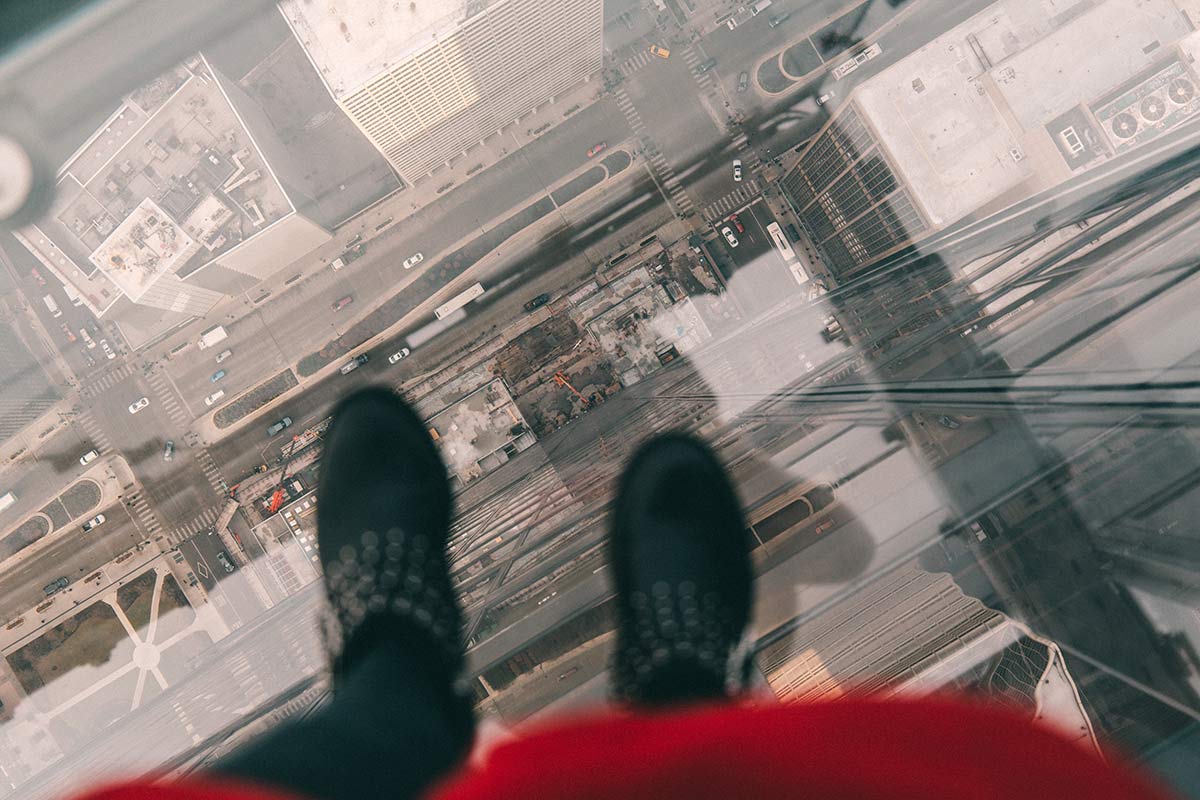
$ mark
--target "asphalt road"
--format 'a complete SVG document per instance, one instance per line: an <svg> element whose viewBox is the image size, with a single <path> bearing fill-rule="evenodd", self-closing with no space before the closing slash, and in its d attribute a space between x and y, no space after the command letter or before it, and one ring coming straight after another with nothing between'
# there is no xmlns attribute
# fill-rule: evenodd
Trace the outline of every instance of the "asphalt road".
<svg viewBox="0 0 1200 800"><path fill-rule="evenodd" d="M222 472L232 484L260 463L273 461L289 438L281 434L268 442L264 429L285 414L294 420L293 433L326 417L339 396L376 381L397 385L435 365L478 334L524 313L521 305L543 290L554 293L585 278L620 241L632 243L671 218L665 205L644 173L632 172L623 178L618 192L588 197L564 219L592 219L613 208L621 213L612 218L612 231L606 226L588 233L569 247L575 257L564 258L560 250L539 248L531 253L527 244L501 247L502 254L480 272L484 285L503 284L472 305L465 320L395 365L388 364L386 356L408 343L408 334L432 321L432 317L419 320L410 328L366 350L372 360L348 375L335 374L314 383L301 394L254 415L249 426L208 448Z"/></svg>
<svg viewBox="0 0 1200 800"><path fill-rule="evenodd" d="M68 530L49 535L56 538L54 542L36 555L23 561L15 568L6 572L0 586L0 619L10 619L38 603L45 596L41 588L57 576L64 575L76 581L131 547L145 540L146 536L137 526L122 503L115 503L98 510L107 517L107 521L92 531L85 533L73 524Z"/></svg>
<svg viewBox="0 0 1200 800"><path fill-rule="evenodd" d="M159 381L153 384L143 371L135 370L105 388L97 396L81 399L81 409L104 430L113 448L125 458L144 488L146 496L157 514L159 523L168 532L193 520L219 502L220 498L196 460L196 454L179 433L189 420L172 411L172 395L169 385ZM133 415L128 407L143 396L150 400L149 405ZM174 441L176 450L170 463L164 460L164 447L168 440Z"/></svg>
<svg viewBox="0 0 1200 800"><path fill-rule="evenodd" d="M365 255L339 271L324 268L298 281L238 321L211 319L212 324L226 323L229 337L211 350L190 349L168 363L168 370L190 408L196 413L205 412L204 397L221 387L231 396L258 383L266 375L282 369L340 335L379 298L391 295L436 263L460 241L487 229L490 222L544 194L550 186L587 162L586 151L591 144L605 139L612 146L630 136L627 124L611 101L602 101L580 111L528 147L523 148L417 212L366 241ZM216 387L209 380L218 368L212 358L223 349L231 349L234 354L219 366L228 374ZM402 269L402 261L420 251L425 261L407 273ZM332 311L334 302L348 295L356 302L340 311ZM297 273L313 269L299 263L291 268Z"/></svg>
<svg viewBox="0 0 1200 800"><path fill-rule="evenodd" d="M13 506L0 512L0 525L14 524L23 517L38 510L91 467L79 464L78 458L93 446L76 426L66 425L40 443L7 471L3 491L12 491L19 498Z"/></svg>
<svg viewBox="0 0 1200 800"><path fill-rule="evenodd" d="M179 543L178 548L224 620L236 629L259 617L264 612L264 607L247 583L247 577L234 562L225 546L215 534L201 533ZM222 564L221 553L232 569Z"/></svg>

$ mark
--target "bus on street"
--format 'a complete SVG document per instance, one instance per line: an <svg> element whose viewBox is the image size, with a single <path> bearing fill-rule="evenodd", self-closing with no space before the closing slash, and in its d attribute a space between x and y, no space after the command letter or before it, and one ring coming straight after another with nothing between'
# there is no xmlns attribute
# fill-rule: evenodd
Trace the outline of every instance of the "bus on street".
<svg viewBox="0 0 1200 800"><path fill-rule="evenodd" d="M435 310L435 317L440 320L460 309L484 294L485 290L481 283L475 283L475 284L446 302Z"/></svg>

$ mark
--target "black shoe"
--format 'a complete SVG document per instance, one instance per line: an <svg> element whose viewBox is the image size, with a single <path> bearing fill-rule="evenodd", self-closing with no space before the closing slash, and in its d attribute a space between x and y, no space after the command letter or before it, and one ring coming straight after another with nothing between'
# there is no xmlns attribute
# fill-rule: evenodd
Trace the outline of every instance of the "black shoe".
<svg viewBox="0 0 1200 800"><path fill-rule="evenodd" d="M610 554L617 591L618 637L614 669L616 696L639 705L658 705L716 699L744 690L749 666L741 645L753 602L749 535L737 496L722 465L707 447L691 437L673 434L650 441L637 452L621 478L613 513Z"/></svg>
<svg viewBox="0 0 1200 800"><path fill-rule="evenodd" d="M382 637L398 639L417 653L430 673L446 676L447 686L460 676L464 662L460 610L450 582L446 550L452 503L445 467L421 420L399 396L384 388L366 388L339 402L323 450L317 507L319 550L330 607L322 626L336 682Z"/></svg>

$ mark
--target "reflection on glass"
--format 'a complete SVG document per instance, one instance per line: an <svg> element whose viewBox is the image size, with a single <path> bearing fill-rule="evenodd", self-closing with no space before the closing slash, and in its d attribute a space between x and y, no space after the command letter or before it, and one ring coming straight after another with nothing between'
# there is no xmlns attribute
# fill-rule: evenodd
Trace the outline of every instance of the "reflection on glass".
<svg viewBox="0 0 1200 800"><path fill-rule="evenodd" d="M754 536L759 602L755 628L760 683L782 702L960 688L1018 706L1096 747L1119 745L1171 778L1196 743L1200 682L1196 513L1200 444L1196 436L1196 126L1200 6L1188 0L762 1L730 12L714 3L478 0L371 7L290 2L244 11L217 36L184 31L167 70L126 46L119 78L97 71L88 106L30 89L72 51L33 52L39 42L107 43L115 32L86 16L51 22L6 53L13 113L0 126L3 310L0 403L1 795L47 797L111 771L203 764L249 734L319 704L327 686L314 621L320 599L314 497L330 405L349 389L377 381L400 388L424 416L451 471L459 509L451 545L480 713L508 725L568 705L602 701L614 621L602 536L614 477L636 444L657 431L688 428L712 442L737 479Z"/></svg>

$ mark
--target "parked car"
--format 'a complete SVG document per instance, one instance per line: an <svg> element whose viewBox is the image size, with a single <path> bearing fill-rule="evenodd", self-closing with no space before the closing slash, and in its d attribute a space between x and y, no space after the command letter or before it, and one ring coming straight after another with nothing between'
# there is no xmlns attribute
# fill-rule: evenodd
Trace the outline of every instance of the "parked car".
<svg viewBox="0 0 1200 800"><path fill-rule="evenodd" d="M53 581L44 587L44 593L48 596L52 595L65 588L69 585L70 581L69 577L63 576Z"/></svg>
<svg viewBox="0 0 1200 800"><path fill-rule="evenodd" d="M348 295L339 299L332 304L332 310L338 311L353 303L353 296Z"/></svg>
<svg viewBox="0 0 1200 800"><path fill-rule="evenodd" d="M96 347L96 343L84 327L80 327L79 333L85 344L88 349L93 349Z"/></svg>
<svg viewBox="0 0 1200 800"><path fill-rule="evenodd" d="M232 350L226 349L217 355L215 359L216 363L221 363L225 360L232 355Z"/></svg>
<svg viewBox="0 0 1200 800"><path fill-rule="evenodd" d="M218 551L216 557L218 561L224 569L226 573L232 573L235 569L228 555L223 551Z"/></svg>
<svg viewBox="0 0 1200 800"><path fill-rule="evenodd" d="M658 45L651 45L649 49L650 55L666 59L670 57L670 51L667 49Z"/></svg>
<svg viewBox="0 0 1200 800"><path fill-rule="evenodd" d="M73 343L77 341L77 337L70 329L66 322L60 323L60 327L64 334L67 338L69 343Z"/></svg>
<svg viewBox="0 0 1200 800"><path fill-rule="evenodd" d="M215 383L219 381L226 376L226 371L222 369L213 373L210 378L210 382Z"/></svg>
<svg viewBox="0 0 1200 800"><path fill-rule="evenodd" d="M411 354L411 349L404 347L391 355L388 359L389 364L394 364Z"/></svg>
<svg viewBox="0 0 1200 800"><path fill-rule="evenodd" d="M43 287L47 285L45 280L40 273L36 268L31 268L30 274L39 285Z"/></svg>
<svg viewBox="0 0 1200 800"><path fill-rule="evenodd" d="M738 77L737 88L737 92L742 93L746 91L748 86L749 73L743 70Z"/></svg>
<svg viewBox="0 0 1200 800"><path fill-rule="evenodd" d="M739 159L734 159L733 164L733 177L736 183L742 181L742 161Z"/></svg>
<svg viewBox="0 0 1200 800"><path fill-rule="evenodd" d="M79 463L82 465L87 465L96 459L100 453L95 449L91 449L82 455L79 459Z"/></svg>
<svg viewBox="0 0 1200 800"><path fill-rule="evenodd" d="M599 142L591 147L587 152L587 157L591 158L603 151L607 148L607 142Z"/></svg>
<svg viewBox="0 0 1200 800"><path fill-rule="evenodd" d="M290 417L284 416L278 421L270 426L267 430L268 436L274 436L293 424Z"/></svg>
<svg viewBox="0 0 1200 800"><path fill-rule="evenodd" d="M224 390L217 390L217 391L207 396L204 401L206 405L210 407L219 400L225 396Z"/></svg>
<svg viewBox="0 0 1200 800"><path fill-rule="evenodd" d="M349 361L340 368L340 373L344 375L356 370L360 366L368 362L369 359L367 354L360 354Z"/></svg>
<svg viewBox="0 0 1200 800"><path fill-rule="evenodd" d="M543 293L525 303L523 307L526 312L531 312L542 306L546 305L550 301L551 297L548 293Z"/></svg>
<svg viewBox="0 0 1200 800"><path fill-rule="evenodd" d="M422 262L424 257L422 253L418 252L411 256L403 262L403 268L407 270L419 263Z"/></svg>
<svg viewBox="0 0 1200 800"><path fill-rule="evenodd" d="M733 214L727 219L729 221L738 233L744 233L745 231L744 225L740 221L738 214Z"/></svg>
<svg viewBox="0 0 1200 800"><path fill-rule="evenodd" d="M716 66L717 62L716 58L710 58L699 64L695 69L696 73L701 74L705 73Z"/></svg>
<svg viewBox="0 0 1200 800"><path fill-rule="evenodd" d="M785 13L771 17L768 23L771 28L777 27L787 21L791 17L791 12L785 12Z"/></svg>
<svg viewBox="0 0 1200 800"><path fill-rule="evenodd" d="M832 91L821 94L816 100L817 106L823 106L826 104L836 96L835 92Z"/></svg>
<svg viewBox="0 0 1200 800"><path fill-rule="evenodd" d="M722 234L728 243L730 247L735 248L739 245L739 241L729 226L724 226L720 229Z"/></svg>
<svg viewBox="0 0 1200 800"><path fill-rule="evenodd" d="M163 454L163 459L165 462L169 462L173 460L173 455L175 448L173 440L168 440L165 444Z"/></svg>
<svg viewBox="0 0 1200 800"><path fill-rule="evenodd" d="M106 516L103 514L97 514L97 515L82 524L82 531L87 532L106 522Z"/></svg>
<svg viewBox="0 0 1200 800"><path fill-rule="evenodd" d="M148 406L150 401L147 397L144 396L130 404L128 410L130 414L136 414L142 409Z"/></svg>
<svg viewBox="0 0 1200 800"><path fill-rule="evenodd" d="M107 342L107 340L102 338L100 341L101 348L107 359L111 360L115 358L115 353Z"/></svg>

